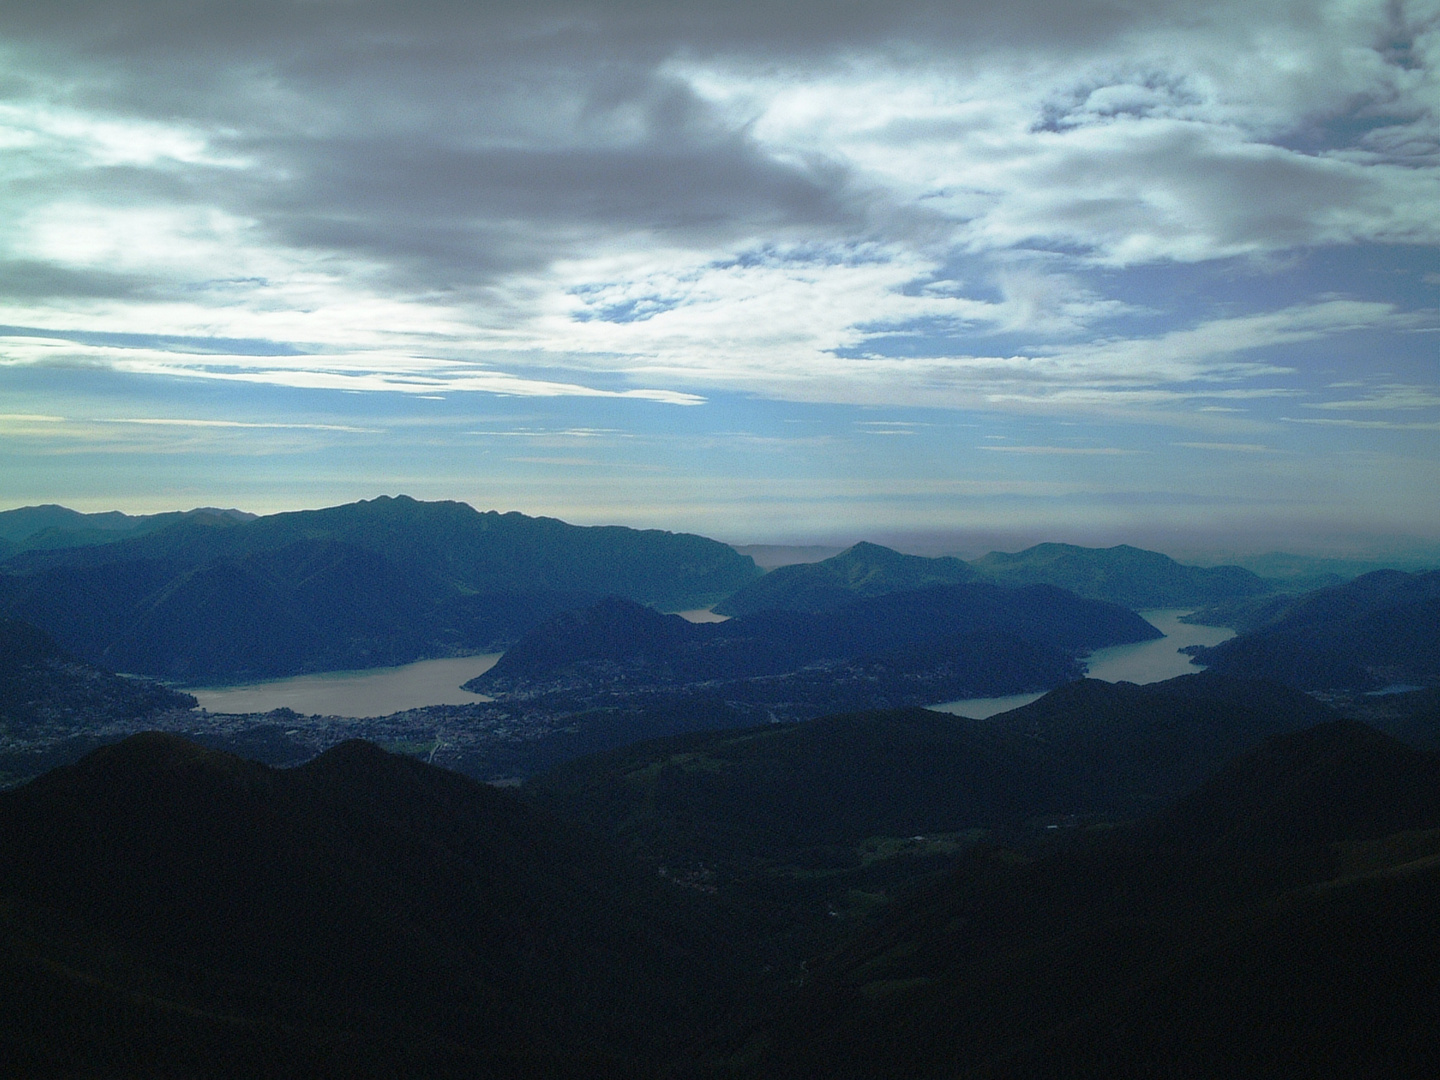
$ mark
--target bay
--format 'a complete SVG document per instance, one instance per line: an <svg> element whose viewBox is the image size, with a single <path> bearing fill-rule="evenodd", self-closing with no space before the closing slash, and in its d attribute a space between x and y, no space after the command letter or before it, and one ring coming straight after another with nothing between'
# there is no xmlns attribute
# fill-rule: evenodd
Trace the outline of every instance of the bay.
<svg viewBox="0 0 1440 1080"><path fill-rule="evenodd" d="M318 714L346 717L374 717L431 705L465 704L492 700L486 696L460 689L461 684L490 669L501 653L422 661L395 667L321 673L230 687L190 690L202 708L221 713L265 712L284 707L306 715Z"/></svg>
<svg viewBox="0 0 1440 1080"><path fill-rule="evenodd" d="M1087 658L1087 677L1110 682L1128 681L1139 684L1156 682L1202 670L1201 666L1192 664L1189 656L1177 650L1193 645L1213 646L1235 635L1230 628L1203 626L1180 622L1180 617L1188 613L1188 609L1153 609L1139 612L1141 616L1163 633L1165 638L1134 644L1114 646L1097 650ZM1042 692L1003 697L963 699L932 705L927 708L980 720L1027 704L1043 696Z"/></svg>

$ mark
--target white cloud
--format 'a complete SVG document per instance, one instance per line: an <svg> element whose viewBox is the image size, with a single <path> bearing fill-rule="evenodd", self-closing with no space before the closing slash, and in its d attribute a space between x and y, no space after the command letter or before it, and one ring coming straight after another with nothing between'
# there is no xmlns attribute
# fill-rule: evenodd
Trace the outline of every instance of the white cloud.
<svg viewBox="0 0 1440 1080"><path fill-rule="evenodd" d="M1330 410L1408 410L1440 407L1440 391L1433 387L1397 384L1376 386L1364 397L1313 403L1307 403L1307 407Z"/></svg>
<svg viewBox="0 0 1440 1080"><path fill-rule="evenodd" d="M980 445L975 448L987 451L1033 455L1084 456L1127 456L1146 453L1148 451L1111 447L1076 447L1033 445Z"/></svg>
<svg viewBox="0 0 1440 1080"><path fill-rule="evenodd" d="M1315 5L966 4L842 11L804 4L595 8L357 4L346 10L261 5L212 25L204 13L173 27L143 6L115 13L114 36L91 37L55 15L25 25L54 48L5 54L19 87L0 111L6 190L0 209L0 322L57 331L263 339L295 347L288 358L10 338L3 347L9 362L86 362L132 372L335 390L633 398L696 405L714 388L795 400L1157 417L1213 399L1221 389L1297 379L1294 362L1269 351L1348 332L1414 325L1394 303L1355 300L1254 302L1254 315L1171 307L1144 312L1110 294L1103 270L1259 256L1359 242L1440 245L1440 17L1434 4L1376 2ZM1317 408L1400 408L1385 396ZM1115 325L1143 313L1147 331ZM1010 338L987 356L984 337Z"/></svg>
<svg viewBox="0 0 1440 1080"><path fill-rule="evenodd" d="M1172 445L1189 449L1197 449L1231 453L1254 454L1267 454L1277 452L1272 448L1262 444L1210 442L1177 442Z"/></svg>

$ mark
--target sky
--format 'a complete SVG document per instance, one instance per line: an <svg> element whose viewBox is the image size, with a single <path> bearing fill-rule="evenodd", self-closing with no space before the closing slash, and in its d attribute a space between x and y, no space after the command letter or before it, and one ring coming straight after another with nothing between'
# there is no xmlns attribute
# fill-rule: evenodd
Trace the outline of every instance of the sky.
<svg viewBox="0 0 1440 1080"><path fill-rule="evenodd" d="M567 519L694 531L736 543L881 541L962 554L1044 540L1143 544L1175 552L1287 550L1353 556L1440 546L1440 3L1111 0L476 2L286 0L47 3L0 6L0 508L43 503L139 513L212 505L269 513L400 493Z"/></svg>

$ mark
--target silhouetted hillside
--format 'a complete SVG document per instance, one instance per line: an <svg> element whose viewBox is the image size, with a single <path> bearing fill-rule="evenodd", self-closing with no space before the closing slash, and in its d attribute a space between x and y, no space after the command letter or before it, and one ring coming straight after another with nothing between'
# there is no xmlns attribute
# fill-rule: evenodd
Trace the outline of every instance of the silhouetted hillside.
<svg viewBox="0 0 1440 1080"><path fill-rule="evenodd" d="M1231 678L1210 670L1151 684L1111 683L1088 679L1062 686L1029 705L992 717L986 722L1041 747L1076 795L1076 809L1140 812L1164 805L1202 782L1226 761L1265 738L1304 728L1335 718L1329 709L1303 694L1278 684Z"/></svg>
<svg viewBox="0 0 1440 1080"><path fill-rule="evenodd" d="M1163 554L1123 545L1101 550L1057 543L1044 543L1014 554L992 552L970 564L980 579L1008 585L1054 584L1086 597L1105 600L1136 609L1192 606L1269 592L1266 582L1250 571L1233 566L1203 568L1183 565Z"/></svg>
<svg viewBox="0 0 1440 1080"><path fill-rule="evenodd" d="M770 610L817 612L833 610L860 598L918 589L933 585L964 583L976 577L974 571L961 560L949 557L929 558L903 554L883 546L862 542L824 561L781 566L749 584L714 607L717 613L735 616Z"/></svg>
<svg viewBox="0 0 1440 1080"><path fill-rule="evenodd" d="M1167 815L1139 827L1083 835L1045 855L978 846L927 893L896 904L880 926L810 970L814 980L791 1009L754 1036L735 1063L742 1075L773 1077L890 1077L1421 1076L1440 1065L1431 1032L1440 1002L1432 975L1440 955L1440 760L1342 721L1274 739L1239 759Z"/></svg>
<svg viewBox="0 0 1440 1080"><path fill-rule="evenodd" d="M161 710L194 708L195 698L148 681L119 676L86 663L59 648L45 632L16 620L0 620L0 736L23 737L45 731L65 731L103 724L109 720L135 719Z"/></svg>
<svg viewBox="0 0 1440 1080"><path fill-rule="evenodd" d="M1372 838L1435 824L1440 802L1440 756L1411 747L1354 720L1337 720L1317 725L1289 737L1276 738L1237 757L1195 792L1158 817L1154 835L1173 845L1237 848L1270 847L1296 848Z"/></svg>
<svg viewBox="0 0 1440 1080"><path fill-rule="evenodd" d="M156 531L186 519L204 519L217 524L233 524L253 519L255 515L231 509L202 508L191 511L132 516L117 512L83 514L58 505L50 504L0 511L0 559L24 550L46 550L104 544Z"/></svg>
<svg viewBox="0 0 1440 1080"><path fill-rule="evenodd" d="M93 661L158 677L202 682L279 676L323 669L366 667L503 647L553 613L614 593L661 606L694 607L725 595L758 573L752 562L721 543L694 536L611 527L581 528L551 519L477 512L462 503L423 503L402 497L237 522L190 515L147 535L94 546L24 553L8 560L0 574L0 612L41 625L68 648Z"/></svg>
<svg viewBox="0 0 1440 1080"><path fill-rule="evenodd" d="M1149 640L1162 635L1133 612L1044 586L1017 589L973 584L933 587L860 600L826 613L767 611L721 623L689 624L613 598L591 611L558 615L523 638L489 671L466 685L483 692L531 692L561 682L627 681L649 685L678 685L782 675L823 662L881 658L902 678L943 670L956 687L985 686L974 694L1015 692L1052 685L1080 672L1075 657L1104 645Z"/></svg>
<svg viewBox="0 0 1440 1080"><path fill-rule="evenodd" d="M745 964L743 944L678 889L632 870L589 837L502 792L362 743L346 743L297 770L274 770L168 736L136 736L0 797L0 909L7 924L0 1061L66 1073L142 1071L147 1075L616 1075L728 1015L726 994ZM33 1001L16 987L44 989Z"/></svg>
<svg viewBox="0 0 1440 1080"><path fill-rule="evenodd" d="M1116 820L1152 810L1193 789L1235 754L1277 733L1295 731L1334 715L1296 691L1201 674L1147 686L1086 681L1062 687L1024 709L981 721L919 709L875 711L734 731L703 732L646 742L566 763L526 782L526 795L612 839L641 857L677 872L702 873L721 895L750 909L780 912L789 920L774 932L804 941L834 930L837 915L861 914L922 874L935 872L982 831L1004 836L1031 833L1037 821Z"/></svg>
<svg viewBox="0 0 1440 1080"><path fill-rule="evenodd" d="M1055 790L1043 753L983 723L919 708L825 717L799 723L690 735L644 743L566 764L526 783L526 796L578 820L652 858L735 863L769 858L820 845L854 845L869 836L904 836L990 825L1030 813L1069 810L1073 793Z"/></svg>
<svg viewBox="0 0 1440 1080"><path fill-rule="evenodd" d="M1368 689L1394 683L1440 684L1440 571L1417 574L1382 569L1345 584L1317 590L1294 599L1252 623L1252 629L1217 646L1197 652L1196 659L1214 670L1242 677L1265 677L1304 689Z"/></svg>
<svg viewBox="0 0 1440 1080"><path fill-rule="evenodd" d="M1233 756L1269 737L1334 718L1329 709L1287 688L1201 673L1146 686L1085 680L1059 688L1026 707L980 721L921 709L869 712L738 731L708 732L649 742L568 763L528 782L527 794L650 856L675 858L684 853L715 861L743 851L746 858L766 858L788 849L834 843L853 844L867 836L941 832L1006 823L1042 815L1109 813L1127 815L1168 802L1198 785Z"/></svg>
<svg viewBox="0 0 1440 1080"><path fill-rule="evenodd" d="M1379 694L1356 694L1341 697L1334 706L1341 714L1358 720L1418 748L1440 752L1440 686L1411 691Z"/></svg>

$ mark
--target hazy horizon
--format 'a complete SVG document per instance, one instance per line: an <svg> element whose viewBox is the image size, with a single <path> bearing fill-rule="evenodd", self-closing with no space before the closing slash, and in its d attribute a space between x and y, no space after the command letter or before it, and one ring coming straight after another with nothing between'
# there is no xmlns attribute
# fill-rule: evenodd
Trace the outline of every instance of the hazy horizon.
<svg viewBox="0 0 1440 1080"><path fill-rule="evenodd" d="M858 5L812 0L731 4L552 1L494 4L217 2L17 5L0 12L0 146L0 504L153 512L211 503L265 513L402 493L573 521L667 528L743 543L841 544L864 538L924 552L1014 549L1047 539L1102 547L1122 541L1187 557L1273 551L1386 559L1440 546L1440 16L1435 0L1181 4L1177 0Z"/></svg>
<svg viewBox="0 0 1440 1080"><path fill-rule="evenodd" d="M1384 564L1407 568L1440 566L1440 543L1395 538L1366 548L1345 542L1326 544L1323 538L1284 545L1280 536L1271 546L1238 547L1219 539L1207 545L1204 536L1155 534L1136 529L1121 535L1027 533L1022 531L982 530L914 533L852 530L812 536L777 536L754 539L651 524L641 526L617 520L569 521L581 525L619 525L697 533L741 549L773 549L806 552L805 557L786 561L816 561L861 542L877 543L905 553L932 557L946 555L972 560L992 552L1016 552L1041 543L1061 543L1093 548L1111 547L1124 544L1162 552L1182 562L1210 565L1263 559L1267 556L1293 555L1308 560ZM290 508L259 513L242 506L207 505L138 512L109 507L103 510L86 510L72 505L64 508L83 513L119 512L139 517L143 513L189 512L197 510L238 511L256 516L327 508L322 506ZM46 505L64 505L52 502L0 508L0 513ZM511 512L510 508L466 505L478 511Z"/></svg>

